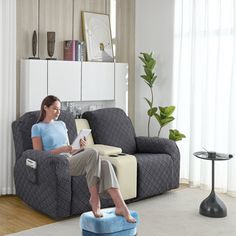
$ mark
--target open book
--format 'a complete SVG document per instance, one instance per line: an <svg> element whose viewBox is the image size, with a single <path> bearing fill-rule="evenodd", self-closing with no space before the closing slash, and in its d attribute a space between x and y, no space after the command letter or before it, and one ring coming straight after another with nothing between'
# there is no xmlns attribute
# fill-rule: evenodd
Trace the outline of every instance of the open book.
<svg viewBox="0 0 236 236"><path fill-rule="evenodd" d="M81 129L78 135L72 144L72 145L74 148L78 148L79 150L80 146L80 140L89 137L87 136L91 133L91 129Z"/></svg>

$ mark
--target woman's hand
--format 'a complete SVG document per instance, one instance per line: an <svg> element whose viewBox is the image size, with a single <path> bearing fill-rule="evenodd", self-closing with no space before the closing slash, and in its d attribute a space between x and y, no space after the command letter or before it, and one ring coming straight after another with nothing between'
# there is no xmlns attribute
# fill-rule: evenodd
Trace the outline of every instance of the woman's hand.
<svg viewBox="0 0 236 236"><path fill-rule="evenodd" d="M65 152L71 153L73 149L72 145L68 145L64 147L66 148Z"/></svg>
<svg viewBox="0 0 236 236"><path fill-rule="evenodd" d="M83 138L85 139L80 139L80 148L82 149L86 147L87 145L87 141L85 137Z"/></svg>

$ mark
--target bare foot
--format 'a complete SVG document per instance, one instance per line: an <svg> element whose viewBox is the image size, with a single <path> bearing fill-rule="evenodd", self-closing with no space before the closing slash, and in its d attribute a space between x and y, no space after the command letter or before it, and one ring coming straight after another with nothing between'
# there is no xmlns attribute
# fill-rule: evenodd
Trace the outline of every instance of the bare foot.
<svg viewBox="0 0 236 236"><path fill-rule="evenodd" d="M93 213L96 218L100 218L104 216L103 215L101 212L100 206L100 202L101 201L97 200L90 199L89 202L91 206L92 210Z"/></svg>
<svg viewBox="0 0 236 236"><path fill-rule="evenodd" d="M132 217L128 209L129 208L123 207L125 208L116 208L115 213L117 215L122 216L128 221L126 222L132 223L136 223L136 219Z"/></svg>

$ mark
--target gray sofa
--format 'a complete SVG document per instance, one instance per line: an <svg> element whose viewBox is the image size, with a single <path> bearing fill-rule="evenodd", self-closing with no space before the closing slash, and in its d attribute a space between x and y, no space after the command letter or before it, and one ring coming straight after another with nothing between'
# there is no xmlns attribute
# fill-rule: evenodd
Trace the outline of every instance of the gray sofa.
<svg viewBox="0 0 236 236"><path fill-rule="evenodd" d="M26 113L12 124L13 136L15 145L16 157L16 161L14 169L14 175L16 190L16 194L26 203L33 208L55 219L59 219L70 216L79 214L91 210L88 202L89 198L89 193L86 182L85 176L71 177L69 175L67 159L63 156L59 155L53 155L44 151L38 151L32 150L31 133L31 127L36 121L39 115L38 111ZM83 118L87 119L91 128L94 141L96 143L120 147L124 153L132 154L136 157L138 166L137 179L137 197L127 201L130 202L136 201L166 192L179 186L179 172L180 156L178 148L174 142L167 139L151 137L136 137L134 129L130 120L122 110L118 108L107 108L83 113ZM69 139L72 143L77 134L75 121L71 114L65 111L62 111L59 119L64 121L68 129ZM101 199L102 208L114 205L110 199ZM37 165L35 169L26 165L26 158L36 161Z"/></svg>

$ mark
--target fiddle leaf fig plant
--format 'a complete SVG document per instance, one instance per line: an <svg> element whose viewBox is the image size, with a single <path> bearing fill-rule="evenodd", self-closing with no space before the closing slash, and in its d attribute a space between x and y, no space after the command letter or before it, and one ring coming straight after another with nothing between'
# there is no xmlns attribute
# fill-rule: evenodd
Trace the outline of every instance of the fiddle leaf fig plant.
<svg viewBox="0 0 236 236"><path fill-rule="evenodd" d="M144 99L145 99L149 107L147 112L148 118L148 135L150 138L150 126L151 118L154 117L159 124L159 129L157 133L157 137L159 137L161 132L162 128L171 122L175 119L172 115L175 109L175 106L159 107L154 106L153 95L153 86L157 78L157 77L154 70L155 69L156 61L153 56L153 55L152 51L151 53L140 53L139 59L143 62L143 66L145 74L140 76L149 87L150 89L151 98L149 99L145 97ZM176 141L182 140L182 138L185 138L185 135L179 132L178 130L174 129L175 130L171 129L169 131L169 139Z"/></svg>

